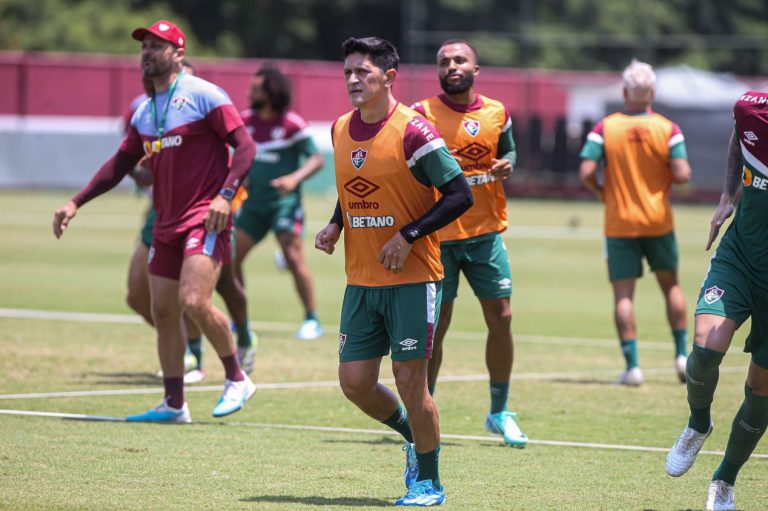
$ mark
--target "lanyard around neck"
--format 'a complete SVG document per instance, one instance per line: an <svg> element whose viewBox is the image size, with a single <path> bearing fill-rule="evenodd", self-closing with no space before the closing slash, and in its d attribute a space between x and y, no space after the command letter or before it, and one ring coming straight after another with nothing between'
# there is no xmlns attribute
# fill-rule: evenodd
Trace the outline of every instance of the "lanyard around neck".
<svg viewBox="0 0 768 511"><path fill-rule="evenodd" d="M169 89L167 102L159 123L157 118L156 95L155 93L152 94L150 107L156 131L158 137L162 137L165 132L165 128L169 107L173 98L173 95L180 79L183 75L185 71L181 71L174 80Z"/></svg>

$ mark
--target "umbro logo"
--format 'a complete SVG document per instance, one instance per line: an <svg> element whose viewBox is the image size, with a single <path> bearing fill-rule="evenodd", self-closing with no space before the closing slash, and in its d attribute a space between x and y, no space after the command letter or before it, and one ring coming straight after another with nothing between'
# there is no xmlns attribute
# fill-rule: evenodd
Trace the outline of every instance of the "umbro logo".
<svg viewBox="0 0 768 511"><path fill-rule="evenodd" d="M402 346L402 351L409 351L416 350L417 348L418 341L414 339L410 338L408 338L399 342L399 345Z"/></svg>
<svg viewBox="0 0 768 511"><path fill-rule="evenodd" d="M758 138L753 131L746 131L745 133L744 131L744 135L748 140L753 141L759 140L758 139Z"/></svg>
<svg viewBox="0 0 768 511"><path fill-rule="evenodd" d="M511 283L512 283L511 279L507 278L502 278L498 283L500 287L500 289L511 289Z"/></svg>

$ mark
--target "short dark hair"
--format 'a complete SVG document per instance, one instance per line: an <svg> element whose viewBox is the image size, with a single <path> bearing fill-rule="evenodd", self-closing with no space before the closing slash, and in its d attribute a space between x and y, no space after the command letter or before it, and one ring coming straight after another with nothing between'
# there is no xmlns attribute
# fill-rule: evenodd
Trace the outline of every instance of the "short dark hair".
<svg viewBox="0 0 768 511"><path fill-rule="evenodd" d="M471 51L473 55L476 65L479 61L478 54L476 48L467 41L462 39L457 38L453 38L447 40L442 43L438 49L438 53L441 48L449 45L456 44L463 44L467 46Z"/></svg>
<svg viewBox="0 0 768 511"><path fill-rule="evenodd" d="M182 67L186 67L191 69L193 72L193 74L196 70L195 68L190 61L185 58L185 59L182 60Z"/></svg>
<svg viewBox="0 0 768 511"><path fill-rule="evenodd" d="M269 63L264 65L255 72L255 76L259 76L263 78L262 88L269 97L271 108L282 115L289 107L291 103L291 89L290 82L286 76L273 64Z"/></svg>
<svg viewBox="0 0 768 511"><path fill-rule="evenodd" d="M384 39L377 37L356 38L352 37L344 41L342 45L344 58L353 53L360 53L369 57L372 63L384 71L391 69L397 70L399 65L399 56L395 47L392 43Z"/></svg>

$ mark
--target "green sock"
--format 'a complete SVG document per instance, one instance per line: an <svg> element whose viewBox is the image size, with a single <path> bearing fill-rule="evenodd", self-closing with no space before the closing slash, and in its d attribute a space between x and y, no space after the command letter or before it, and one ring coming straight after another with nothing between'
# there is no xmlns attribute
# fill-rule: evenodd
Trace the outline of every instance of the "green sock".
<svg viewBox="0 0 768 511"><path fill-rule="evenodd" d="M686 371L686 382L689 407L691 411L688 426L701 433L705 433L709 430L711 422L710 409L714 394L719 378L719 367L724 354L694 344L690 355L687 360Z"/></svg>
<svg viewBox="0 0 768 511"><path fill-rule="evenodd" d="M625 340L621 340L620 343L623 354L626 361L626 370L628 371L634 367L638 367L638 363L637 346L636 339L629 339Z"/></svg>
<svg viewBox="0 0 768 511"><path fill-rule="evenodd" d="M419 470L417 481L432 480L433 487L437 489L442 489L439 476L439 461L440 445L435 450L425 453L421 453L417 452L416 455L418 460Z"/></svg>
<svg viewBox="0 0 768 511"><path fill-rule="evenodd" d="M680 329L678 330L672 330L673 337L675 346L675 352L676 356L686 356L687 352L687 338L688 338L686 329Z"/></svg>
<svg viewBox="0 0 768 511"><path fill-rule="evenodd" d="M319 321L317 316L316 311L309 311L306 313L305 320L312 320Z"/></svg>
<svg viewBox="0 0 768 511"><path fill-rule="evenodd" d="M756 396L749 387L745 385L745 398L733 421L730 435L726 449L724 459L714 474L713 480L722 480L733 485L740 469L750 456L768 426L768 396Z"/></svg>
<svg viewBox="0 0 768 511"><path fill-rule="evenodd" d="M413 444L413 438L411 429L406 410L400 405L399 405L397 410L387 419L381 422L401 434L406 441Z"/></svg>
<svg viewBox="0 0 768 511"><path fill-rule="evenodd" d="M198 337L194 338L188 338L187 343L188 349L196 359L197 369L202 369L202 351L203 353L202 337Z"/></svg>
<svg viewBox="0 0 768 511"><path fill-rule="evenodd" d="M248 321L247 321L242 325L235 325L235 329L237 337L237 343L238 347L243 348L248 348L252 346L251 334Z"/></svg>
<svg viewBox="0 0 768 511"><path fill-rule="evenodd" d="M490 413L493 414L499 413L506 410L509 390L509 382L490 382L490 390L491 404Z"/></svg>

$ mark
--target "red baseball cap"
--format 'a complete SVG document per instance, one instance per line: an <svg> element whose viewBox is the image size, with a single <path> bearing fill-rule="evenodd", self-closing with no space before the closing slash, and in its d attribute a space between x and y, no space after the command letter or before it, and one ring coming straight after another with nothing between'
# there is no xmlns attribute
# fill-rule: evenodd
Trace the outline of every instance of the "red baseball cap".
<svg viewBox="0 0 768 511"><path fill-rule="evenodd" d="M163 20L159 20L151 26L147 28L137 28L132 33L132 38L138 41L142 41L147 34L152 34L172 44L178 48L185 48L186 39L182 30L175 24L169 21Z"/></svg>

